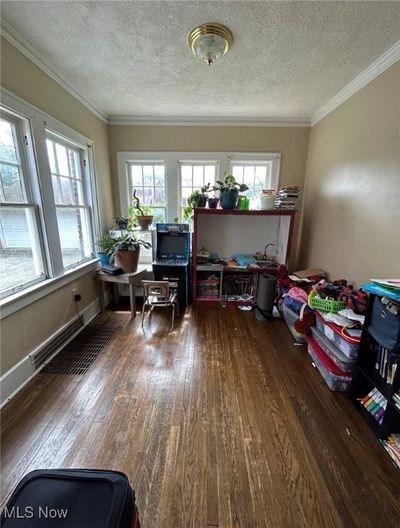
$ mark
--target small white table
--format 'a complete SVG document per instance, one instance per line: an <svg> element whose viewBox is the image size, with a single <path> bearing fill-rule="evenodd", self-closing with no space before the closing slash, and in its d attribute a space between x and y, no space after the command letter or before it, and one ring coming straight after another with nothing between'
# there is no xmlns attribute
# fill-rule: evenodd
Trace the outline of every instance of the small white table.
<svg viewBox="0 0 400 528"><path fill-rule="evenodd" d="M147 271L146 268L142 268L132 273L126 273L115 275L107 274L100 270L95 273L97 283L101 309L104 313L105 308L104 283L113 283L113 292L115 305L119 303L119 299L118 284L128 284L129 288L130 300L131 316L132 318L136 317L136 287L140 285L142 280L145 279Z"/></svg>

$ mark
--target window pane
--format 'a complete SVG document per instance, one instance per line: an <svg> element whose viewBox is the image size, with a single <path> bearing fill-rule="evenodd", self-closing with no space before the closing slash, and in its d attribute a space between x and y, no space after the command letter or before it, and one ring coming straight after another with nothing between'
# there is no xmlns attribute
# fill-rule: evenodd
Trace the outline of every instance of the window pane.
<svg viewBox="0 0 400 528"><path fill-rule="evenodd" d="M51 172L53 173L57 173L57 171L55 159L53 146L53 142L51 140L47 139L46 141L48 156L50 167Z"/></svg>
<svg viewBox="0 0 400 528"><path fill-rule="evenodd" d="M62 200L61 204L69 205L73 204L72 196L71 181L69 178L61 177L60 176L61 194Z"/></svg>
<svg viewBox="0 0 400 528"><path fill-rule="evenodd" d="M152 209L154 218L153 220L153 224L160 223L164 223L165 221L165 208L154 208Z"/></svg>
<svg viewBox="0 0 400 528"><path fill-rule="evenodd" d="M255 181L256 179L256 184L258 184L265 188L267 181L266 182L267 167L265 166L257 166L255 172L256 170L256 174Z"/></svg>
<svg viewBox="0 0 400 528"><path fill-rule="evenodd" d="M182 178L181 185L183 186L187 186L191 187L192 185L192 166L182 165L181 168L181 180Z"/></svg>
<svg viewBox="0 0 400 528"><path fill-rule="evenodd" d="M3 119L0 119L0 160L5 161L16 164L19 164L19 162L16 150L16 146L14 142L13 130L14 126L13 124Z"/></svg>
<svg viewBox="0 0 400 528"><path fill-rule="evenodd" d="M153 205L154 201L153 192L153 188L145 187L143 190L144 194L143 199L143 203L146 205Z"/></svg>
<svg viewBox="0 0 400 528"><path fill-rule="evenodd" d="M31 207L22 208L2 207L0 213L0 258L1 262L0 271L0 291L3 292L12 288L16 288L40 277L44 277L44 272L41 260L40 247L33 210Z"/></svg>
<svg viewBox="0 0 400 528"><path fill-rule="evenodd" d="M54 195L54 199L56 204L62 204L61 186L60 185L59 178L55 175L53 173L52 178L53 189Z"/></svg>
<svg viewBox="0 0 400 528"><path fill-rule="evenodd" d="M244 183L250 187L254 184L254 166L245 166L244 169Z"/></svg>
<svg viewBox="0 0 400 528"><path fill-rule="evenodd" d="M57 217L64 268L77 263L91 256L91 239L89 227L88 212L86 208L57 208Z"/></svg>
<svg viewBox="0 0 400 528"><path fill-rule="evenodd" d="M204 184L204 179L203 174L204 176L204 170L203 166L194 166L193 169L193 187L197 187L199 188L203 186Z"/></svg>
<svg viewBox="0 0 400 528"><path fill-rule="evenodd" d="M155 165L154 168L154 185L164 187L165 185L165 170L163 165Z"/></svg>
<svg viewBox="0 0 400 528"><path fill-rule="evenodd" d="M207 185L207 183L214 184L215 182L215 177L216 167L213 165L207 165L209 166L205 166L204 171L205 176L204 177L204 181Z"/></svg>
<svg viewBox="0 0 400 528"><path fill-rule="evenodd" d="M17 167L0 163L1 184L1 188L0 197L2 202L15 202L20 203L24 201L22 189L21 184L21 180L20 169Z"/></svg>
<svg viewBox="0 0 400 528"><path fill-rule="evenodd" d="M192 188L184 187L181 190L182 203L182 207L186 207L187 205L187 200L190 195L192 192Z"/></svg>
<svg viewBox="0 0 400 528"><path fill-rule="evenodd" d="M131 169L132 181L132 187L142 186L143 185L142 178L142 166L140 165L132 165Z"/></svg>
<svg viewBox="0 0 400 528"><path fill-rule="evenodd" d="M56 143L56 152L58 167L58 173L63 175L64 176L69 176L69 170L67 154L67 149L62 145L58 144L60 143Z"/></svg>
<svg viewBox="0 0 400 528"><path fill-rule="evenodd" d="M153 184L153 166L151 165L144 165L143 168L143 185L148 185L152 186Z"/></svg>
<svg viewBox="0 0 400 528"><path fill-rule="evenodd" d="M154 204L157 205L165 205L165 190L162 188L155 188L154 193Z"/></svg>
<svg viewBox="0 0 400 528"><path fill-rule="evenodd" d="M235 178L237 182L242 183L243 181L243 166L239 166L237 165L232 167L232 174Z"/></svg>
<svg viewBox="0 0 400 528"><path fill-rule="evenodd" d="M69 149L68 150L68 154L70 170L70 174L72 178L81 179L81 174L79 162L79 156L77 152L73 150Z"/></svg>

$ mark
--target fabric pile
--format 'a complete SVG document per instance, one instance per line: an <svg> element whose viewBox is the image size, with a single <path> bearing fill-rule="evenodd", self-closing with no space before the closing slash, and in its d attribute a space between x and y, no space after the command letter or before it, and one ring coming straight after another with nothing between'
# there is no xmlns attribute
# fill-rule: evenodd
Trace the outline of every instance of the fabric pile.
<svg viewBox="0 0 400 528"><path fill-rule="evenodd" d="M197 292L199 298L215 299L219 298L219 282L220 282L218 277L214 275L211 275L206 278L197 281Z"/></svg>

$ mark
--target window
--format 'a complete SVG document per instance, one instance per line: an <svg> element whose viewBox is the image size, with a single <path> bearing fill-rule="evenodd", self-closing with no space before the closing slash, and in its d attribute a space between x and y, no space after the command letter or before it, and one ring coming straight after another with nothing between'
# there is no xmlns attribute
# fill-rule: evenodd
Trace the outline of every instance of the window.
<svg viewBox="0 0 400 528"><path fill-rule="evenodd" d="M140 163L129 163L129 184L130 198L136 188L136 194L139 199L141 204L151 207L155 223L159 222L161 223L165 222L166 216L166 200L165 177L165 165L161 162L144 162Z"/></svg>
<svg viewBox="0 0 400 528"><path fill-rule="evenodd" d="M8 93L3 93L2 98L0 125L0 252L1 259L0 278L0 295L3 299L2 308L7 307L7 312L12 313L16 298L13 294L23 291L40 281L51 286L51 282L45 280L60 278L68 272L64 280L68 280L68 273L83 264L91 262L94 255L94 232L97 221L93 164L90 140L37 109ZM27 296L19 306L28 304L33 297Z"/></svg>
<svg viewBox="0 0 400 528"><path fill-rule="evenodd" d="M1 298L33 284L45 278L44 268L41 247L39 241L39 231L34 202L31 195L26 161L24 157L22 146L23 142L22 121L14 116L2 112L0 120L0 253L1 260L0 277L0 288Z"/></svg>
<svg viewBox="0 0 400 528"><path fill-rule="evenodd" d="M246 184L249 188L244 194L250 199L250 207L254 209L259 208L259 198L263 189L272 189L277 190L278 184L277 171L275 170L275 160L271 159L272 160L253 161L251 160L247 161L235 160L231 161L231 170L232 174L238 182Z"/></svg>
<svg viewBox="0 0 400 528"><path fill-rule="evenodd" d="M187 199L194 190L199 190L210 182L211 187L215 183L218 167L218 163L209 161L211 162L180 162L180 177L181 215L181 219L183 219L183 209L188 206Z"/></svg>
<svg viewBox="0 0 400 528"><path fill-rule="evenodd" d="M90 221L90 210L82 177L82 168L84 163L79 149L48 135L46 142L51 173L58 228L63 264L64 268L69 268L92 256L92 241Z"/></svg>
<svg viewBox="0 0 400 528"><path fill-rule="evenodd" d="M278 189L280 165L280 153L255 153L195 152L133 152L117 152L118 178L120 194L120 209L117 213L125 216L131 201L132 192L135 187L139 198L149 205L163 212L165 221L173 222L175 218L183 219L183 210L187 204L187 198L194 190L199 189L207 183L214 184L215 180L221 179L227 170L230 174L234 170L239 181L248 181L251 188L248 192L253 200L252 207L257 208L256 198L264 187ZM156 221L162 217L156 215Z"/></svg>

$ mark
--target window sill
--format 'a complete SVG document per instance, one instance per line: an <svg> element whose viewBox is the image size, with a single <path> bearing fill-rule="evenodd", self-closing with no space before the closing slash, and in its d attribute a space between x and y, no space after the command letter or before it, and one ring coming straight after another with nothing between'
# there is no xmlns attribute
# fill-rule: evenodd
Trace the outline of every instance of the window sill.
<svg viewBox="0 0 400 528"><path fill-rule="evenodd" d="M98 259L93 259L71 270L67 270L63 275L55 278L48 279L17 293L10 296L0 301L0 320L9 316L21 309L65 286L71 282L93 271L98 265Z"/></svg>

